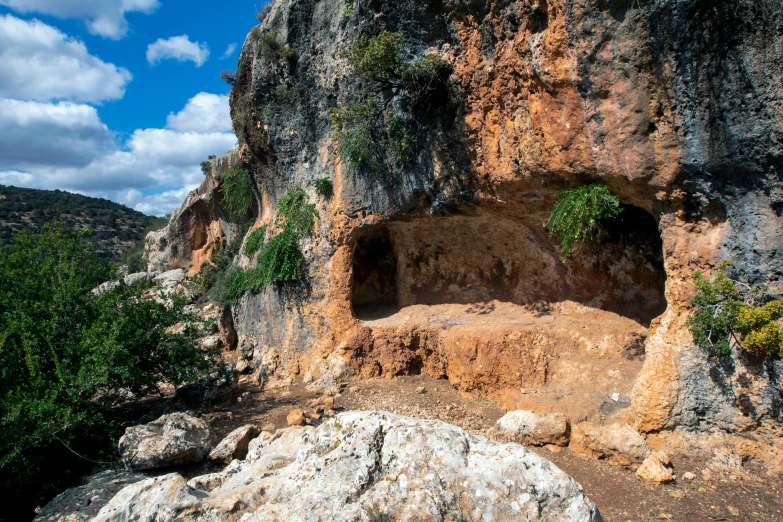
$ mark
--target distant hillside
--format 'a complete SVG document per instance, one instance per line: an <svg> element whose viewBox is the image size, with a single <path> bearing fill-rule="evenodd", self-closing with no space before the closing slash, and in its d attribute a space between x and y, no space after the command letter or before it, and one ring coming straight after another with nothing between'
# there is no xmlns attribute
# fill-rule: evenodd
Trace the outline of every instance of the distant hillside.
<svg viewBox="0 0 783 522"><path fill-rule="evenodd" d="M10 242L13 234L23 230L36 229L45 223L56 218L61 218L75 228L91 230L94 241L100 253L113 259L118 259L125 253L131 250L145 236L148 231L163 227L167 223L164 218L152 217L105 199L94 198L57 190L52 191L21 188L0 185L0 244Z"/></svg>

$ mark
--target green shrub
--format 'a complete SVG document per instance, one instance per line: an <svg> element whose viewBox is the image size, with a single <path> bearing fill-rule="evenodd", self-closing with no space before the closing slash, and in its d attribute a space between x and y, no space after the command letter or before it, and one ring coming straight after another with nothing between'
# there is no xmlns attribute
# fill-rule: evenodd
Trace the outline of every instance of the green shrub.
<svg viewBox="0 0 783 522"><path fill-rule="evenodd" d="M281 86L276 87L274 94L275 99L280 103L284 104L289 105L293 103L295 99L295 90L283 85L279 85Z"/></svg>
<svg viewBox="0 0 783 522"><path fill-rule="evenodd" d="M234 280L242 271L237 265L230 264L224 271L216 272L214 280L208 292L209 299L222 306L226 306L232 302L231 285Z"/></svg>
<svg viewBox="0 0 783 522"><path fill-rule="evenodd" d="M299 58L299 54L297 49L286 46L282 46L276 51L276 56L287 61L291 62L295 62Z"/></svg>
<svg viewBox="0 0 783 522"><path fill-rule="evenodd" d="M330 179L325 177L325 178L316 179L314 184L316 193L320 196L324 198L330 197L333 193L333 184Z"/></svg>
<svg viewBox="0 0 783 522"><path fill-rule="evenodd" d="M737 346L749 353L756 355L783 355L783 336L782 327L778 320L783 317L783 300L773 300L762 287L746 287L742 292L738 287L739 283L732 280L727 273L731 262L722 262L712 280L706 280L700 271L693 275L697 291L690 303L695 309L687 321L687 325L694 339L695 344L720 356L730 356L732 346Z"/></svg>
<svg viewBox="0 0 783 522"><path fill-rule="evenodd" d="M574 243L589 240L594 240L601 229L601 220L616 217L621 211L619 198L608 190L606 186L595 184L590 184L579 188L560 192L556 196L556 202L548 221L548 229L550 237L556 234L560 237L561 252L564 257L569 257Z"/></svg>
<svg viewBox="0 0 783 522"><path fill-rule="evenodd" d="M261 227L254 230L247 239L245 246L244 252L247 257L251 257L260 249L263 244L266 232L266 227Z"/></svg>
<svg viewBox="0 0 783 522"><path fill-rule="evenodd" d="M365 34L353 45L348 54L348 60L364 80L385 83L400 77L399 70L404 63L404 46L405 40L402 34L384 31L373 38Z"/></svg>
<svg viewBox="0 0 783 522"><path fill-rule="evenodd" d="M412 136L414 120L408 116L407 118L394 118L390 120L387 132L391 149L399 161L404 164L409 162L413 159L415 142Z"/></svg>
<svg viewBox="0 0 783 522"><path fill-rule="evenodd" d="M401 76L405 84L407 90L412 93L424 92L430 90L439 78L442 71L448 67L447 62L437 55L431 54L420 58L410 64L405 65L401 71Z"/></svg>
<svg viewBox="0 0 783 522"><path fill-rule="evenodd" d="M234 86L236 82L236 71L225 70L220 73L220 77L226 84L230 86Z"/></svg>
<svg viewBox="0 0 783 522"><path fill-rule="evenodd" d="M348 167L348 175L359 169L365 169L371 172L377 172L379 168L377 157L377 146L372 134L373 123L378 119L380 112L374 100L364 100L353 103L346 108L340 109L332 107L329 112L339 157Z"/></svg>
<svg viewBox="0 0 783 522"><path fill-rule="evenodd" d="M69 446L75 437L89 435L93 443L81 450L91 459L112 457L111 450L116 444L108 437L118 435L121 427L113 425L114 407L123 400L121 390L127 390L139 397L158 392L162 383L178 386L194 382L215 371L219 363L219 351L204 348L198 342L203 328L186 309L184 300L176 297L170 307L143 297L144 288L123 286L100 295L92 295L91 290L114 275L108 262L98 257L86 234L76 233L61 221L43 225L39 233L25 232L16 235L10 245L0 248L0 424L0 470L2 477L13 476L14 485L1 484L0 491L26 481L51 483L51 475L63 471L52 467L51 448ZM184 327L175 331L171 327L178 324Z"/></svg>
<svg viewBox="0 0 783 522"><path fill-rule="evenodd" d="M238 165L234 165L225 171L219 189L228 210L237 216L246 216L254 199L253 182L249 173Z"/></svg>
<svg viewBox="0 0 783 522"><path fill-rule="evenodd" d="M247 291L258 292L268 285L279 282L288 282L300 279L304 263L304 257L298 247L297 242L308 235L313 231L316 214L315 205L309 204L307 194L301 187L295 186L278 201L277 210L278 214L277 221L282 231L270 239L258 255L257 267L245 271L237 275L230 285L229 294L232 299L236 299Z"/></svg>

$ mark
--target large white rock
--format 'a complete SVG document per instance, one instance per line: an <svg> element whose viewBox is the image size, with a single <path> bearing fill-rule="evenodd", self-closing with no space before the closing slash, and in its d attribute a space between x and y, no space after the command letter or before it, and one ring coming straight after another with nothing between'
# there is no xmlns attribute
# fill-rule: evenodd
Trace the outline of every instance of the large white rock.
<svg viewBox="0 0 783 522"><path fill-rule="evenodd" d="M243 522L399 520L588 521L601 521L595 506L587 499L579 485L551 463L516 444L497 443L438 421L427 421L381 412L346 412L317 427L297 427L263 434L252 441L246 461L233 461L220 476L197 477L190 483L208 491L197 491L171 475L124 489L102 510L96 522L128 520L239 520ZM158 518L148 518L154 510Z"/></svg>
<svg viewBox="0 0 783 522"><path fill-rule="evenodd" d="M123 522L127 521L142 522L195 521L216 521L220 519L209 513L204 513L200 501L204 494L187 486L184 478L177 474L170 474L159 477L151 478L134 484L125 488L115 495L99 512L92 522Z"/></svg>
<svg viewBox="0 0 783 522"><path fill-rule="evenodd" d="M175 269L160 274L154 277L153 282L165 289L172 289L184 281L186 275L184 269Z"/></svg>
<svg viewBox="0 0 783 522"><path fill-rule="evenodd" d="M184 413L172 413L161 417L151 423L127 428L124 435L119 439L119 449L124 461L133 469L141 470L168 467L174 465L201 461L208 455L210 448L210 431L207 422Z"/></svg>
<svg viewBox="0 0 783 522"><path fill-rule="evenodd" d="M210 460L219 461L228 463L235 459L243 459L247 456L249 442L260 434L260 429L256 426L248 424L234 430L228 435L210 452L209 456Z"/></svg>
<svg viewBox="0 0 783 522"><path fill-rule="evenodd" d="M144 480L148 477L140 473L105 470L85 478L82 485L68 489L53 499L40 510L35 518L35 522L86 522L95 517L101 508L106 504L121 490L130 485Z"/></svg>

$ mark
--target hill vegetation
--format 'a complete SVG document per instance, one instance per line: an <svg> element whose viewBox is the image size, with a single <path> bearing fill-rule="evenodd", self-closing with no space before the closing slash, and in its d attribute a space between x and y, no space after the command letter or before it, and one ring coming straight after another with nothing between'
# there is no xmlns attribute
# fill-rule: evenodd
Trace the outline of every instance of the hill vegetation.
<svg viewBox="0 0 783 522"><path fill-rule="evenodd" d="M46 223L59 219L75 230L87 230L91 232L91 241L95 244L97 253L102 257L118 260L135 247L145 236L147 232L163 227L167 219L149 216L105 199L94 198L57 190L52 191L31 189L0 185L0 245L10 243L13 234L24 231L38 230Z"/></svg>

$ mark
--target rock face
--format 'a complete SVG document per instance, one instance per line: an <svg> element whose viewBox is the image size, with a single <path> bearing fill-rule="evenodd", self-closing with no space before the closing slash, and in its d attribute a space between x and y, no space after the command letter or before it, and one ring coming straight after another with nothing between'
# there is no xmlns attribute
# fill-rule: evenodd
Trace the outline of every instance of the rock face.
<svg viewBox="0 0 783 522"><path fill-rule="evenodd" d="M141 481L147 478L144 474L137 473L121 472L108 470L100 472L85 478L83 485L68 489L56 497L40 510L35 519L36 522L86 522L93 519L102 507L108 503L119 491L130 485Z"/></svg>
<svg viewBox="0 0 783 522"><path fill-rule="evenodd" d="M227 463L234 459L244 459L248 451L248 445L260 432L257 426L251 425L246 425L238 428L233 431L222 440L209 454L210 460L220 461Z"/></svg>
<svg viewBox="0 0 783 522"><path fill-rule="evenodd" d="M130 520L168 520L318 521L479 519L582 522L602 520L593 504L584 495L580 486L552 464L516 444L501 444L467 434L458 428L440 422L419 420L380 412L351 412L342 414L317 428L298 427L260 435L245 462L234 461L224 472L190 480L210 491L191 489L180 475L173 474L142 481L119 492L97 515L95 522Z"/></svg>
<svg viewBox="0 0 783 522"><path fill-rule="evenodd" d="M666 466L657 453L653 453L646 458L640 467L636 470L636 476L648 484L658 485L668 483L673 481L674 477L672 469Z"/></svg>
<svg viewBox="0 0 783 522"><path fill-rule="evenodd" d="M276 0L261 26L250 33L241 52L230 106L240 148L214 163L212 172L173 217L167 230L149 240L149 260L155 271L178 267L195 272L217 243L235 233L216 189L227 166L242 163L256 184L255 226L273 226L276 201L296 184L306 189L319 214L314 234L299 243L306 260L303 281L242 296L232 310L240 350L256 361L265 383L304 377L316 386L354 377L423 373L450 380L458 389L501 401L510 409L551 410L598 422L603 398L615 392L632 399L626 416L641 433L673 428L775 433L781 418L780 361L749 361L740 356L722 365L695 348L686 326L695 270L710 272L721 259L733 258L739 277L749 284L770 281L778 294L783 267L783 85L780 81L781 48L775 43L783 25L783 5L773 1L756 10L751 2L513 0L487 1L356 0L347 14L342 0ZM372 89L347 65L345 52L363 35L384 30L403 33L407 60L438 53L451 67L426 101L413 101L387 90L376 97L385 112L371 123L378 169L350 171L337 155L328 109L348 106ZM585 244L568 261L561 258L556 241L542 230L558 191L591 182L606 184L620 197L625 210L597 244ZM389 123L406 120L411 147L409 162L395 156ZM335 194L328 198L316 195L314 181L323 178L332 180ZM286 46L297 59L285 59L272 48ZM533 400L518 394L522 387L542 392ZM560 388L563 399L542 396L550 388ZM245 268L256 262L239 256L236 262Z"/></svg>
<svg viewBox="0 0 783 522"><path fill-rule="evenodd" d="M569 449L575 453L592 458L606 459L611 465L636 470L649 454L650 450L645 441L631 426L618 424L603 426L585 422L572 427Z"/></svg>
<svg viewBox="0 0 783 522"><path fill-rule="evenodd" d="M202 420L183 413L171 413L147 424L127 428L124 435L119 439L119 449L124 461L133 469L140 470L162 468L175 465L202 461L208 454L211 447L209 426Z"/></svg>
<svg viewBox="0 0 783 522"><path fill-rule="evenodd" d="M496 428L499 435L506 440L517 442L523 444L544 445L548 444L564 446L568 444L570 435L570 424L568 419L564 414L554 413L538 415L532 412L521 410L507 413L497 421Z"/></svg>

